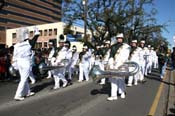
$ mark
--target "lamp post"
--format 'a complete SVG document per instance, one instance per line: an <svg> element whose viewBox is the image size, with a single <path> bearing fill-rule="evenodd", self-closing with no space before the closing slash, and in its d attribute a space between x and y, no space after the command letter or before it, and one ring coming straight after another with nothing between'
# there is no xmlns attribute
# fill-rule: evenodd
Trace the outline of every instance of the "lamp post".
<svg viewBox="0 0 175 116"><path fill-rule="evenodd" d="M87 31L87 24L86 26L87 20L87 0L82 0L82 2L84 9L84 16L83 14L84 20L84 40L87 41L87 37L86 39L87 35L86 33L87 33L86 29Z"/></svg>

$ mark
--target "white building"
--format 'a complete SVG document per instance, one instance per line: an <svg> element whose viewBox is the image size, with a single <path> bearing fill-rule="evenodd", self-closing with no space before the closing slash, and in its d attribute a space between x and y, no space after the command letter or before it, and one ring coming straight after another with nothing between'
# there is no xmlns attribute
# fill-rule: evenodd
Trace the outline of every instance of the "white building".
<svg viewBox="0 0 175 116"><path fill-rule="evenodd" d="M56 22L58 23L42 24L43 25L27 26L28 30L29 28L30 36L28 37L33 37L33 33L34 27L37 27L38 28L40 32L40 36L37 42L36 47L39 48L47 48L48 46L48 42L53 40L53 41L57 42L56 43L58 47L59 37L62 33L63 35L64 27L66 26L65 23L61 22ZM19 28L15 28L13 29L7 29L6 32L6 36L7 34L6 38L7 42L6 40L6 45L10 46L16 43L16 30ZM74 33L75 34L80 34L82 37L83 39L84 33L84 28L76 26L72 26L71 29ZM71 42L71 46L76 45L78 49L78 51L81 51L83 44L83 43L76 41L72 41L72 39L70 40ZM65 39L71 39L66 35L65 35ZM91 35L89 30L87 30L87 34ZM74 38L73 38L74 40L76 39Z"/></svg>

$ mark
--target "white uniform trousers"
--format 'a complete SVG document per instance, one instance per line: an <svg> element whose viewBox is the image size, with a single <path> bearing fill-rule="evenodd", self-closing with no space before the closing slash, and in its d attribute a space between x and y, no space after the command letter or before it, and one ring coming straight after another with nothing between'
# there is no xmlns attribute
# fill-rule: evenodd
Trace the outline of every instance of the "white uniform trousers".
<svg viewBox="0 0 175 116"><path fill-rule="evenodd" d="M20 81L18 85L17 91L16 92L15 97L20 97L28 95L30 92L30 90L28 80L29 75L31 66L30 61L31 60L27 60L22 58L23 59L18 59L17 62L18 67L20 75Z"/></svg>
<svg viewBox="0 0 175 116"><path fill-rule="evenodd" d="M162 80L164 76L166 71L167 62L166 61L162 67L162 71L161 69L160 76Z"/></svg>
<svg viewBox="0 0 175 116"><path fill-rule="evenodd" d="M101 68L100 69L104 71L104 65L101 61L97 60L95 61L95 65L97 65ZM100 84L105 84L106 79L104 78L103 78L99 81L101 81Z"/></svg>
<svg viewBox="0 0 175 116"><path fill-rule="evenodd" d="M137 85L139 77L139 73L138 71L135 75L129 76L128 81L128 85L132 85L134 79L134 85ZM129 71L133 71L134 67L129 67Z"/></svg>
<svg viewBox="0 0 175 116"><path fill-rule="evenodd" d="M154 68L158 68L158 59L156 57L153 62L153 66Z"/></svg>
<svg viewBox="0 0 175 116"><path fill-rule="evenodd" d="M111 97L117 97L117 90L119 94L123 94L125 91L125 87L126 89L125 84L125 78L121 78L123 77L119 78L110 78L111 86Z"/></svg>
<svg viewBox="0 0 175 116"><path fill-rule="evenodd" d="M37 81L36 80L32 71L32 67L31 65L30 70L29 77L31 81L32 85L33 84Z"/></svg>
<svg viewBox="0 0 175 116"><path fill-rule="evenodd" d="M152 67L152 62L150 61L148 62L147 62L145 71L145 75L148 75L146 74L151 73Z"/></svg>
<svg viewBox="0 0 175 116"><path fill-rule="evenodd" d="M87 62L83 63L79 63L79 80L77 81L83 81L85 75L85 80L88 81L89 79L89 63Z"/></svg>
<svg viewBox="0 0 175 116"><path fill-rule="evenodd" d="M72 80L73 68L72 70L71 63L72 65L71 61L67 67L66 66L66 71L68 74L68 79L71 80Z"/></svg>
<svg viewBox="0 0 175 116"><path fill-rule="evenodd" d="M53 76L55 84L54 88L59 88L60 86L60 79L63 83L63 85L66 85L67 83L67 81L65 77L65 68L61 68L53 70L51 72Z"/></svg>
<svg viewBox="0 0 175 116"><path fill-rule="evenodd" d="M142 62L140 65L139 78L140 81L144 80L145 68L145 62Z"/></svg>

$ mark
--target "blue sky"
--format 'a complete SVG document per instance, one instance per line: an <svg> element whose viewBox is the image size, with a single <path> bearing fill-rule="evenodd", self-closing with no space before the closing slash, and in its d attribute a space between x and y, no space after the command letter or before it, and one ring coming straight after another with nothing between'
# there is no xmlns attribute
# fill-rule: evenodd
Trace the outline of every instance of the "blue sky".
<svg viewBox="0 0 175 116"><path fill-rule="evenodd" d="M158 12L156 16L157 22L160 24L165 24L165 23L169 25L166 27L168 31L168 32L165 30L163 30L162 35L166 38L167 38L169 42L171 45L171 47L175 47L174 46L173 36L175 35L175 0L155 0L154 2L154 6L157 10Z"/></svg>
<svg viewBox="0 0 175 116"><path fill-rule="evenodd" d="M168 30L162 30L162 33L163 37L167 38L168 42L171 44L170 48L174 47L175 46L173 38L174 35L175 37L175 0L154 0L153 3L154 3L153 7L156 8L157 12L156 17L158 25L159 24L165 24L169 25L165 28ZM147 7L149 11L150 8L151 7ZM90 0L88 1L92 1L94 0Z"/></svg>

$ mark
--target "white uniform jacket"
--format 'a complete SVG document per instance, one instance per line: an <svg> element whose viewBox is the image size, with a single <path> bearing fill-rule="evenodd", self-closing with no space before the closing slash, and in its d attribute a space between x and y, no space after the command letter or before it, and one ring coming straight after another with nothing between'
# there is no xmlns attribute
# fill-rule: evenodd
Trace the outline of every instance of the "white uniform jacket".
<svg viewBox="0 0 175 116"><path fill-rule="evenodd" d="M117 51L114 57L115 58L110 58L109 60L110 68L112 69L116 69L120 66L125 62L128 60L130 51L130 46L128 44L124 43L123 44Z"/></svg>

